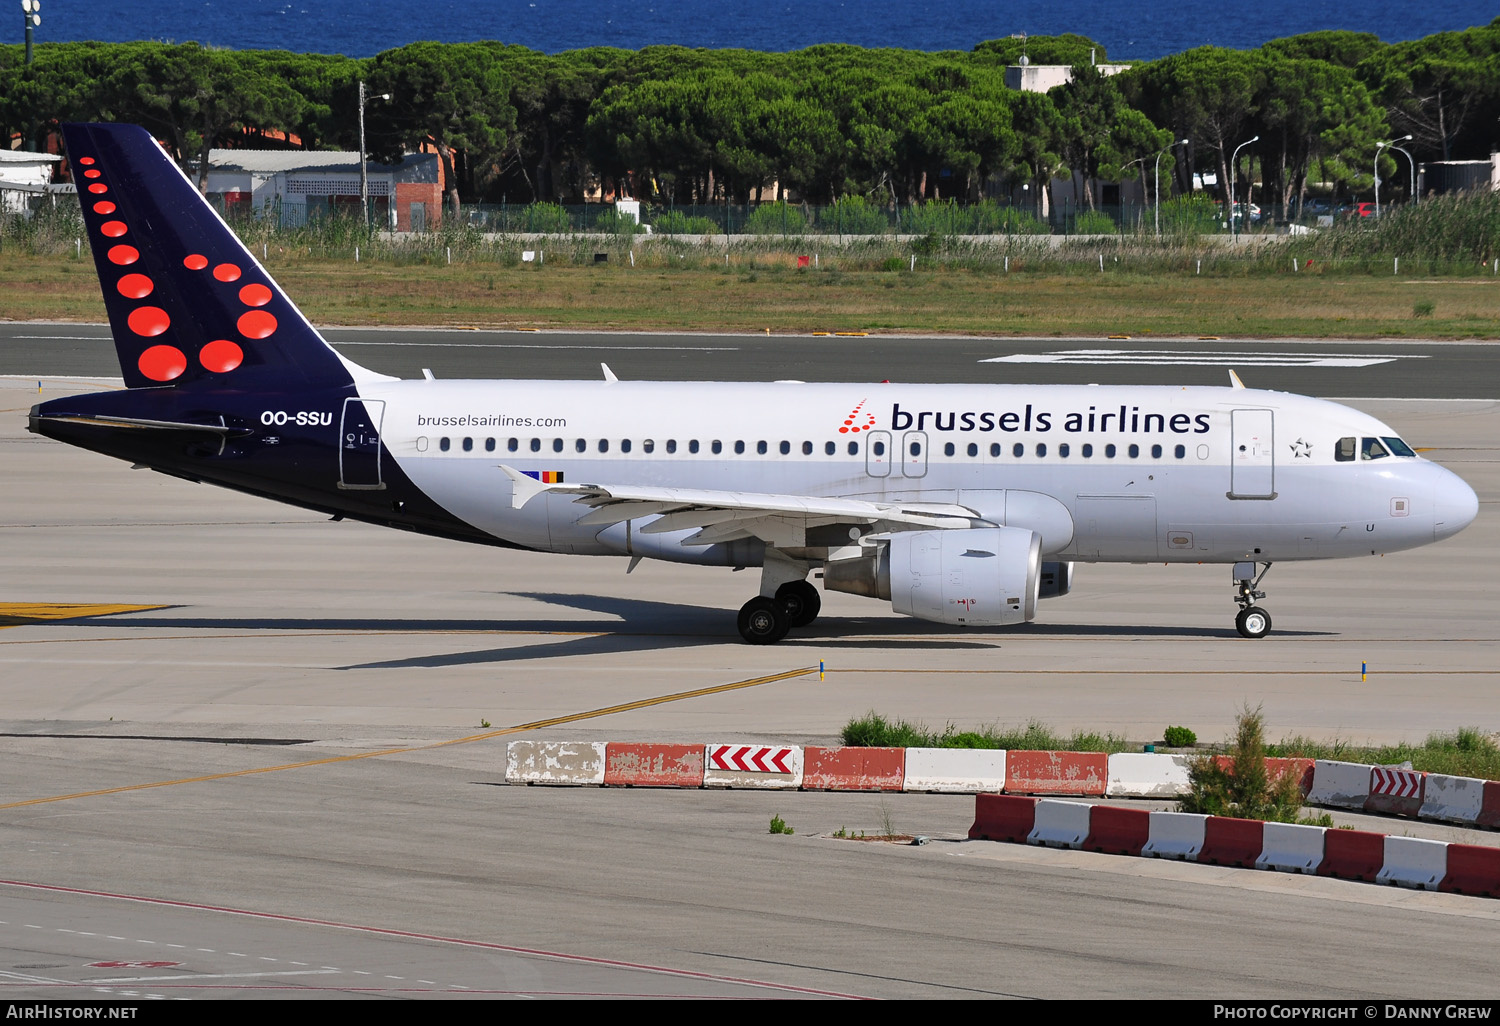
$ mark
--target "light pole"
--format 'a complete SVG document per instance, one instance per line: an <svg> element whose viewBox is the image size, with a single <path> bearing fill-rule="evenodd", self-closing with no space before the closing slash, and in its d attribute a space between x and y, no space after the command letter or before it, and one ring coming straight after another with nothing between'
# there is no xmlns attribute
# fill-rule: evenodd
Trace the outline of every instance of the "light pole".
<svg viewBox="0 0 1500 1026"><path fill-rule="evenodd" d="M24 61L27 66L33 63L33 29L40 24L40 0L21 0L25 27L25 48Z"/></svg>
<svg viewBox="0 0 1500 1026"><path fill-rule="evenodd" d="M1377 143L1373 170L1374 178L1375 216L1379 218L1380 212L1378 161L1381 149L1387 147L1399 148L1394 143L1412 140L1412 134L1397 139ZM1414 191L1414 165L1413 163L1412 182Z"/></svg>
<svg viewBox="0 0 1500 1026"><path fill-rule="evenodd" d="M1235 185L1237 169L1237 156L1241 149L1259 140L1260 136L1256 135L1238 146L1233 152L1230 169L1231 173L1231 183L1228 215L1230 220L1232 237L1237 234L1234 212L1235 198Z"/></svg>
<svg viewBox="0 0 1500 1026"><path fill-rule="evenodd" d="M368 99L392 100L391 93L381 94L368 98L364 80L358 82L359 128L360 196L364 229L368 232L370 225L366 155L365 121L364 116L365 106Z"/></svg>
<svg viewBox="0 0 1500 1026"><path fill-rule="evenodd" d="M1404 148L1393 143L1391 148L1395 149L1404 154L1408 158L1410 169L1410 198L1413 206L1419 201L1415 191L1415 164L1413 156ZM1411 136L1405 137L1409 140Z"/></svg>
<svg viewBox="0 0 1500 1026"><path fill-rule="evenodd" d="M1155 235L1160 238L1160 223L1159 168L1161 156L1173 147L1181 145L1189 145L1189 140L1185 138L1173 142L1163 149L1156 155L1155 168Z"/></svg>

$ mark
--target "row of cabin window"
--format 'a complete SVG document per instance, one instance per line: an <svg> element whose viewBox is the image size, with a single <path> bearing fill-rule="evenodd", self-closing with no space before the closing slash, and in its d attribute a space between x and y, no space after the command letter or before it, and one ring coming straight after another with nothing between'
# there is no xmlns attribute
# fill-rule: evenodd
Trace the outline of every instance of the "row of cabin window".
<svg viewBox="0 0 1500 1026"><path fill-rule="evenodd" d="M887 443L878 440L871 443L873 455L881 458L887 454ZM1057 444L1056 456L1067 459L1072 453L1072 444L1065 442ZM1081 458L1093 458L1095 447L1092 443L1081 443L1079 450ZM1104 458L1115 459L1119 450L1113 442L1103 445ZM1141 445L1132 443L1125 447L1128 458L1135 459L1141 456ZM1017 441L1011 447L1012 456L1019 459L1025 455L1026 445ZM466 436L459 441L462 451L469 452L475 449L475 439ZM968 457L978 458L981 446L972 442L966 445L965 452ZM520 452L521 439L509 438L505 446L508 452ZM922 443L912 441L908 446L910 457L921 457ZM1005 447L997 442L989 445L989 457L999 458ZM1150 458L1161 459L1165 452L1161 443L1150 446ZM543 439L533 437L529 442L529 452L542 452ZM716 455L723 453L725 443L715 440L709 443L709 451ZM677 440L669 439L662 444L666 453L675 454L678 450ZM642 453L654 453L656 444L654 440L648 439L641 442ZM496 438L485 438L482 443L485 452L496 452ZM1047 443L1035 443L1035 456L1046 457L1049 451ZM588 452L588 442L581 438L574 441L575 453ZM1186 445L1176 444L1172 454L1178 460L1186 458ZM565 439L553 438L552 452L559 453L565 451ZM777 447L780 455L790 455L792 442L782 440ZM948 457L957 456L956 443L944 443L943 454ZM618 444L620 453L632 452L632 440L623 438ZM700 453L700 442L694 439L687 442L686 449L689 454ZM755 445L757 455L767 455L770 443L759 440ZM747 443L741 440L733 442L733 454L745 454ZM440 437L439 449L444 452L451 451L452 441L449 437ZM803 455L813 455L815 443L803 441L800 448ZM824 455L833 456L837 451L837 443L829 441L824 444ZM858 456L859 442L851 441L847 443L847 455ZM597 452L610 452L610 443L606 438L597 441Z"/></svg>

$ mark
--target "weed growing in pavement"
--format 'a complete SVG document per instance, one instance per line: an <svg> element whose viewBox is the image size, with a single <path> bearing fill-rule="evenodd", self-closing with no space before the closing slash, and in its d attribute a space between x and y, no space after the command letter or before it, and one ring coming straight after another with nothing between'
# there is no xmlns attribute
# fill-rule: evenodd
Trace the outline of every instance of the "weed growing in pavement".
<svg viewBox="0 0 1500 1026"><path fill-rule="evenodd" d="M778 815L771 816L769 832L772 834L781 834L790 835L794 834L793 828L789 827L783 819Z"/></svg>

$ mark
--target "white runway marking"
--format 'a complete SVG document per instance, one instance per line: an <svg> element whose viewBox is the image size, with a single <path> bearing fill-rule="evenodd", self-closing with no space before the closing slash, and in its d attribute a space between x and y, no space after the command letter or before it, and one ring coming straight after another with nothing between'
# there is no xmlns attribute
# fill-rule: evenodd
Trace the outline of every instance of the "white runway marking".
<svg viewBox="0 0 1500 1026"><path fill-rule="evenodd" d="M1362 354L1269 353L1257 351L1183 351L1149 350L1086 349L1041 353L1025 353L985 359L979 363L1011 363L1160 366L1168 365L1314 367L1363 367L1390 362L1400 358L1427 359L1426 355L1410 355L1402 357Z"/></svg>
<svg viewBox="0 0 1500 1026"><path fill-rule="evenodd" d="M529 349L562 350L567 349L609 351L668 351L731 352L738 351L739 347L687 346L652 346L552 344L494 343L462 343L411 341L396 342L345 340L330 343L336 348L347 346L468 348L497 349Z"/></svg>

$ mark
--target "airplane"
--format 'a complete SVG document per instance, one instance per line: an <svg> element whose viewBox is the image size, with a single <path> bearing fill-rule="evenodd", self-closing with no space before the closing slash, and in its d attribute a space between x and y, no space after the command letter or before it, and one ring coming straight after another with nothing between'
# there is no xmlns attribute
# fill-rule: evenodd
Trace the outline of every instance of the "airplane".
<svg viewBox="0 0 1500 1026"><path fill-rule="evenodd" d="M1260 584L1273 562L1368 555L1412 548L1453 536L1477 516L1477 495L1460 477L1420 456L1394 429L1359 411L1310 397L1245 388L1233 374L1227 387L620 381L605 364L597 381L399 379L364 369L330 347L146 130L130 125L68 124L63 130L126 389L43 401L30 412L30 431L190 481L205 482L349 519L463 541L551 552L629 557L761 571L759 591L740 608L736 624L745 642L768 645L813 622L822 606L817 587L887 601L896 613L963 627L1005 626L1033 620L1039 600L1068 594L1076 562L1229 563L1240 636L1260 639L1272 629Z"/></svg>

